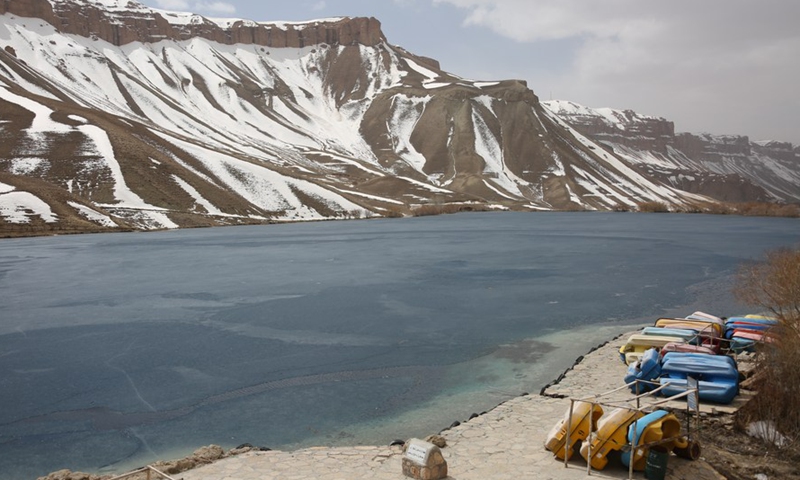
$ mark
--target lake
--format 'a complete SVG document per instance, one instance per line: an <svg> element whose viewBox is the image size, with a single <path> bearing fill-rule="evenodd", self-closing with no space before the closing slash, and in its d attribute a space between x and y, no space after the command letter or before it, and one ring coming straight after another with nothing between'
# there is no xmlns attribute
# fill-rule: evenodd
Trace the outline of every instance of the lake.
<svg viewBox="0 0 800 480"><path fill-rule="evenodd" d="M378 444L434 433L524 392L536 393L591 347L660 316L685 316L698 309L725 317L754 310L736 303L730 292L736 270L744 262L761 258L765 250L800 243L798 219L666 214L596 213L474 213L432 217L0 240L0 480L32 478L63 468L95 472L119 472L161 459L180 458L200 446L214 443L230 448L243 443L286 449L315 445Z"/></svg>

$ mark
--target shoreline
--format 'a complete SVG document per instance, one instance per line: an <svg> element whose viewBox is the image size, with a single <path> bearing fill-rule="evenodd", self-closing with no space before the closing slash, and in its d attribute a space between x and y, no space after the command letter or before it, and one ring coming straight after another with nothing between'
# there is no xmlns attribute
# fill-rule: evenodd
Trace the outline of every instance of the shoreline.
<svg viewBox="0 0 800 480"><path fill-rule="evenodd" d="M535 338L498 346L497 350L472 360L451 366L455 375L480 371L488 375L503 376L501 384L455 392L448 391L421 405L387 418L380 418L349 426L337 435L333 432L309 437L300 442L283 445L265 444L245 438L233 444L215 443L227 452L242 444L253 445L255 449L292 452L313 448L354 448L383 445L417 436L421 437L442 432L455 425L466 422L473 416L488 412L509 401L522 396L534 395L543 388L554 384L576 365L581 358L632 329L641 327L640 323L609 321L598 325L586 325L548 333ZM193 452L210 446L200 444L173 454L163 452L149 463L184 461L193 458ZM146 462L133 460L122 463L112 470L103 471L91 470L98 480L108 478L135 470ZM541 344L553 350L545 352L546 358L539 357ZM571 348L577 341L583 348ZM575 337L586 338L583 342Z"/></svg>
<svg viewBox="0 0 800 480"><path fill-rule="evenodd" d="M544 398L563 400L565 395L547 391L554 390L578 367L610 347L624 337L651 323L655 317L684 316L689 312L709 307L708 311L717 311L722 304L731 306L732 295L725 286L732 277L727 276L692 286L690 301L686 304L663 309L656 315L650 315L623 322L616 319L610 319L600 324L580 326L572 329L553 332L536 339L552 341L558 339L562 348L571 345L576 333L602 331L594 342L588 342L583 349L564 349L563 357L573 357L567 361L562 361L557 375L550 373L539 382L538 393L533 389L521 389L512 394L505 392L490 405L483 408L467 410L458 413L448 410L447 417L454 420L438 421L439 434L445 434L453 428L469 424L482 416L519 399ZM276 446L272 445L252 447L256 451L262 449L291 455L295 452L314 451L334 451L370 448L383 449L375 445L390 445L414 436L422 430L423 435L435 434L436 428L424 430L418 428L411 434L399 433L378 441L366 441L354 444L340 438L333 445L330 438L321 437L311 438L304 445L288 446ZM380 420L382 428L392 432L399 432L397 427L410 419L417 420L418 412L412 411L388 420ZM107 473L99 473L86 477L86 480L105 480L137 469L143 462L132 463ZM153 464L166 464L171 463L188 465L193 455L192 450L185 450L186 454L162 455ZM611 376L614 387L618 387L626 369L618 359L617 346L612 350L610 363L618 371ZM219 456L214 462L226 460L228 453L237 448L231 446L225 450L225 457ZM564 414L558 411L551 419L552 425ZM66 478L57 476L51 477L45 476L38 478L52 480ZM375 428L375 423L361 427L367 430ZM523 364L524 368L535 369L537 365ZM423 423L428 426L432 424L430 420L423 418ZM208 462L196 462L198 468ZM209 447L199 447L194 454ZM440 407L449 409L452 404ZM173 458L165 462L164 458ZM239 451L236 455L246 453ZM574 356L578 352L585 353Z"/></svg>
<svg viewBox="0 0 800 480"><path fill-rule="evenodd" d="M461 421L457 420L437 433L446 440L447 446L442 449L454 479L513 478L512 472L529 472L532 461L537 473L550 475L551 479L583 479L586 473L585 462L572 458L568 469L544 449L544 436L561 417L569 403L564 394L547 392L565 380L574 385L576 376L586 391L606 391L609 385L618 386L626 367L619 361L617 350L628 334L637 330L628 330L592 348L582 355L537 394L523 394L506 400L486 411ZM170 475L180 474L183 480L211 480L229 477L246 480L287 478L293 472L296 479L371 478L380 479L401 478L402 442L408 439L402 439L385 446L318 446L289 450L264 450L246 445L226 451L215 445L199 448L193 455L177 460L155 462L154 467ZM688 478L718 480L710 466L704 462L676 461L674 468L687 471ZM627 471L603 470L603 476L614 478L627 478ZM58 480L70 478L61 471L39 479ZM108 480L113 475L74 477L88 480ZM586 365L609 367L597 369L586 376ZM509 470L509 478L498 474L498 469ZM146 477L129 476L133 480ZM499 423L508 424L498 428Z"/></svg>
<svg viewBox="0 0 800 480"><path fill-rule="evenodd" d="M652 323L657 317L682 317L695 310L717 311L744 308L735 302L730 289L730 284L733 278L732 274L690 286L688 303L661 309L656 313L628 320L608 319L598 324L580 326L547 334L536 339L551 342L559 339L561 348L571 345L576 334L601 331L594 342L588 342L583 349L565 349L561 356L573 358L562 362L557 375L550 373L542 378L537 393L533 389L519 390L514 394L503 393L501 400L478 410L464 410L461 414L448 410L448 418L453 419L438 423L438 434L443 435L454 428L471 425L478 419L510 402L520 401L524 399L550 399L563 402L567 395L557 392L561 383L583 365L587 364L596 357L606 355L611 368L604 370L604 381L610 381L614 388L619 386L627 368L618 360L618 343L631 334ZM256 454L263 449L274 455L278 452L290 456L289 463L296 452L349 451L348 455L353 455L352 451L366 448L377 449L383 453L399 441L404 441L421 431L420 436L436 434L436 427L428 430L416 429L412 435L393 434L386 441L362 442L358 444L339 442L332 444L329 438L321 437L310 438L305 444L292 446L255 446L252 451L237 452L235 455ZM198 452L206 451L210 445L198 447L195 451L185 450L186 454L164 455L151 464L177 464L188 465L188 461ZM144 462L138 462L134 465L124 466L107 473L98 473L80 480L105 480L138 469ZM382 420L383 428L395 432L400 430L396 427L411 418L415 420L418 412L412 411L389 420ZM563 416L564 411L554 413L546 432ZM229 452L238 450L231 446L224 451L226 456L214 459L213 463L227 460ZM45 476L38 479L59 480L67 477L51 477ZM199 468L208 463L203 460L195 466ZM198 477L198 480L217 480L210 478ZM529 364L524 364L526 368L537 368ZM365 429L374 428L376 425L367 425ZM441 408L451 408L451 404ZM542 446L541 452L547 453ZM397 455L399 450L391 455Z"/></svg>
<svg viewBox="0 0 800 480"><path fill-rule="evenodd" d="M504 213L515 212L519 213L564 214L623 214L682 215L735 216L749 218L788 218L793 219L800 218L800 212L795 211L766 213L750 213L746 211L739 211L720 201L721 211L684 211L680 210L660 211L618 210L614 209L606 210L544 210L521 208L508 208L498 209L490 208L428 214L417 214L411 213L402 216L380 215L369 217L333 217L304 220L291 220L269 219L263 221L248 223L209 225L195 225L173 228L143 229L129 226L104 229L100 227L77 230L47 230L35 231L37 227L30 227L19 232L0 230L0 239L27 239L79 235L115 234L120 233L148 233L171 232L182 230L227 228L232 227L250 227L332 222L396 220L434 216L480 213ZM763 205L781 207L778 203L764 202ZM13 224L18 225L27 226L27 224Z"/></svg>
<svg viewBox="0 0 800 480"><path fill-rule="evenodd" d="M544 448L544 439L554 424L562 418L569 405L569 399L548 395L545 387L543 394L522 395L506 400L490 410L473 416L463 422L457 422L437 434L447 443L442 451L452 477L460 480L517 479L522 471L527 475L555 480L581 480L586 478L586 463L579 456L572 458L567 467ZM248 451L187 470L178 472L183 480L215 480L226 478L253 480L294 478L299 480L353 478L385 480L402 478L401 462L403 454L402 445L394 444L383 446L313 447L290 451ZM629 332L625 332L581 355L550 386L581 379L587 394L606 391L609 385L618 386L626 367L619 361L617 350ZM718 480L723 479L703 460L689 461L672 456L667 478L692 478L698 480ZM628 478L628 470L614 466L593 474L607 478ZM642 478L642 472L636 472L635 478Z"/></svg>

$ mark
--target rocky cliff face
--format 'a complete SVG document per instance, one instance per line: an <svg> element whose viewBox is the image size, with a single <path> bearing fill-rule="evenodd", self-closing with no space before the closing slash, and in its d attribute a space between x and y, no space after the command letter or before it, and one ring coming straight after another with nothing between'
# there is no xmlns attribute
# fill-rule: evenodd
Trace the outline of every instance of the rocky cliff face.
<svg viewBox="0 0 800 480"><path fill-rule="evenodd" d="M668 145L673 144L675 134L673 122L661 118L642 115L630 110L617 110L608 108L600 109L592 109L567 101L547 101L548 108L566 121L581 133L599 141L622 145L641 150L648 150L666 153Z"/></svg>
<svg viewBox="0 0 800 480"><path fill-rule="evenodd" d="M197 37L228 45L236 44L255 45L280 48L300 48L322 44L361 45L374 46L385 41L379 21L374 18L345 18L296 24L288 23L260 23L241 20L226 24L219 24L198 15L161 12L145 7L134 1L121 1L111 9L106 5L88 0L0 0L0 14L8 14L42 19L57 28L60 32L103 40L117 46L125 45L134 42L150 43L165 40L184 40Z"/></svg>
<svg viewBox="0 0 800 480"><path fill-rule="evenodd" d="M671 143L679 150L685 153L687 156L709 162L721 161L727 157L746 157L752 155L751 143L748 137L735 135L720 135L681 133L675 137Z"/></svg>
<svg viewBox="0 0 800 480"><path fill-rule="evenodd" d="M753 153L778 159L784 162L800 164L800 146L795 146L791 143L787 142L771 141L764 142L757 142L750 145Z"/></svg>

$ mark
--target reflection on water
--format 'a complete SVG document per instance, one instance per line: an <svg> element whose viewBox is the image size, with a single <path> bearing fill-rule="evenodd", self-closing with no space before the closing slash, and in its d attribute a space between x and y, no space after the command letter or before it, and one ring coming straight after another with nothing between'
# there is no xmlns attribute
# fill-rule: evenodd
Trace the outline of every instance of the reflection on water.
<svg viewBox="0 0 800 480"><path fill-rule="evenodd" d="M228 448L245 442L284 449L317 444L372 444L425 435L524 392L536 392L590 348L638 323L660 315L684 315L698 308L725 316L742 311L729 295L731 276L740 262L760 256L764 249L798 243L797 220L673 215L594 214L507 214L491 213L383 221L340 222L149 233L4 240L0 246L0 479L34 478L57 469L120 471L162 458L176 458L212 442Z"/></svg>

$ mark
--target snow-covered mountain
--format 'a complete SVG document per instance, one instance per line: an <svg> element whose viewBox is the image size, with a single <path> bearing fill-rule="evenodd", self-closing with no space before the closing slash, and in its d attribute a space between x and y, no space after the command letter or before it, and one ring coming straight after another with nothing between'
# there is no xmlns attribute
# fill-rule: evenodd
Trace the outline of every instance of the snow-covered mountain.
<svg viewBox="0 0 800 480"><path fill-rule="evenodd" d="M644 172L648 177L684 191L704 194L721 201L736 202L750 201L800 203L800 148L789 143L775 141L751 142L747 136L675 133L673 123L661 118L641 115L629 110L618 110L606 108L594 109L566 101L543 101L545 107L582 133L588 136L630 165Z"/></svg>
<svg viewBox="0 0 800 480"><path fill-rule="evenodd" d="M697 159L664 139L665 154L640 149L587 130L556 104L542 105L523 81L473 81L442 71L438 63L388 43L376 19L343 17L300 23L266 23L163 11L125 0L14 0L0 5L0 235L163 228L404 215L421 206L472 209L610 209L652 200L674 205L712 201L694 169L727 179L736 174L755 197L790 199L799 195L797 151L788 145L790 160L774 162L769 145L751 146L747 164L726 159L712 169L713 159ZM766 188L760 172L748 178L742 170L772 173L786 180L783 197ZM608 122L632 127L631 118Z"/></svg>

